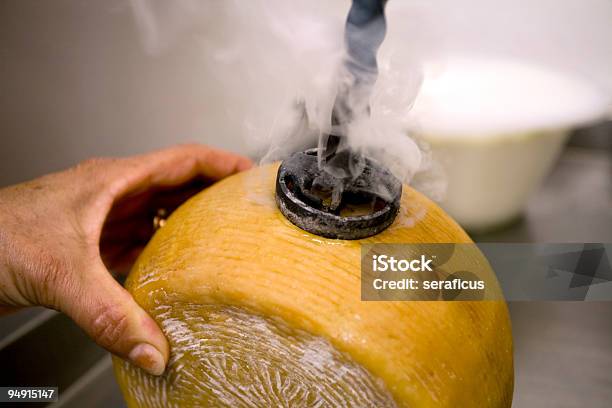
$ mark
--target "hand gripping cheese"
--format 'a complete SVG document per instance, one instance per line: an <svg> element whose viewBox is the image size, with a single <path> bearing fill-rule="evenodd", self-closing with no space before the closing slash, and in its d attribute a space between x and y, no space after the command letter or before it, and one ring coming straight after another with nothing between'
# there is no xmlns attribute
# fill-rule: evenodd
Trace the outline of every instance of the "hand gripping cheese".
<svg viewBox="0 0 612 408"><path fill-rule="evenodd" d="M115 374L129 407L510 407L513 387L512 339L507 305L502 301L361 301L361 244L388 243L471 243L464 231L437 206L408 186L403 187L400 212L393 224L379 234L360 240L348 241L323 238L303 231L288 221L277 209L273 198L277 165L269 165L229 177L204 190L175 211L141 254L125 284L138 303L156 320L169 340L171 355L165 374L156 378L120 359L114 358ZM478 269L476 274L498 291L494 273L487 267Z"/></svg>

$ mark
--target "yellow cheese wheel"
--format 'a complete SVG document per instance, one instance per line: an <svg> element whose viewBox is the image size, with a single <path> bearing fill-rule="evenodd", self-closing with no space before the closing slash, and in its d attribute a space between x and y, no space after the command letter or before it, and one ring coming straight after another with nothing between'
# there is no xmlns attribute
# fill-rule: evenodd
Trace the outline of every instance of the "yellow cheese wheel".
<svg viewBox="0 0 612 408"><path fill-rule="evenodd" d="M265 407L269 406L304 407L344 406L387 407L511 407L513 385L512 337L507 307L503 300L467 301L361 301L361 244L386 243L470 243L468 235L436 205L409 187L404 185L399 216L388 229L370 238L353 241L327 239L307 233L290 223L278 210L273 199L277 165L268 165L222 180L189 200L172 214L165 226L157 232L132 269L125 286L156 320L170 341L171 357L165 374L156 378L120 359L114 358L116 376L129 407ZM500 295L495 276L481 254L476 250L462 258L495 295Z"/></svg>

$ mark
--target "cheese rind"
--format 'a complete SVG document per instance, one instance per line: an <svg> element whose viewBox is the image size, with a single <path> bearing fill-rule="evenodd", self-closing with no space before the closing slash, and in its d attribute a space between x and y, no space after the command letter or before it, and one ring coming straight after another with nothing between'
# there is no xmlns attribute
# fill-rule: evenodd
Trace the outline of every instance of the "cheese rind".
<svg viewBox="0 0 612 408"><path fill-rule="evenodd" d="M133 268L125 285L137 301L156 319L171 341L171 361L179 350L172 343L173 332L154 311L168 305L178 313L201 305L202 314L192 316L195 322L206 322L208 307L218 307L240 311L265 320L278 321L289 328L324 342L351 364L362 369L373 382L383 384L369 392L388 393L399 407L510 407L513 383L512 341L507 307L503 301L428 302L424 301L394 302L363 302L360 298L360 243L467 243L472 242L462 229L439 208L420 194L405 185L399 217L388 229L373 237L358 241L331 240L312 235L290 224L276 208L274 202L274 181L276 166L265 166L223 180L194 197L177 210L149 244ZM118 379L129 403L137 395L154 394L154 379L143 374L140 381L131 381L135 372L116 360ZM465 257L465 261L480 267L471 270L488 284L490 291L499 291L494 274L478 251ZM190 357L188 369L169 369L165 376L191 375L200 380L213 368L206 360ZM176 400L167 400L167 405L191 406L178 396ZM321 382L332 385L332 381L321 374ZM290 342L292 337L279 335Z"/></svg>

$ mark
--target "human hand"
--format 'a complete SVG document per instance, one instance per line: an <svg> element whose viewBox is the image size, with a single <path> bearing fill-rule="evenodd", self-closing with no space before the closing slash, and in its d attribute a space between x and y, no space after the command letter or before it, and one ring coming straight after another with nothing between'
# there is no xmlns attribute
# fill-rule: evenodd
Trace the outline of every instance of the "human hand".
<svg viewBox="0 0 612 408"><path fill-rule="evenodd" d="M163 374L169 354L168 343L156 322L146 313L109 273L108 269L123 272L127 271L154 231L152 221L157 209L163 208L170 212L187 198L208 184L251 166L251 162L244 157L198 145L184 145L143 155L117 159L91 159L70 169L0 190L0 309L40 305L64 312L101 346L153 374Z"/></svg>

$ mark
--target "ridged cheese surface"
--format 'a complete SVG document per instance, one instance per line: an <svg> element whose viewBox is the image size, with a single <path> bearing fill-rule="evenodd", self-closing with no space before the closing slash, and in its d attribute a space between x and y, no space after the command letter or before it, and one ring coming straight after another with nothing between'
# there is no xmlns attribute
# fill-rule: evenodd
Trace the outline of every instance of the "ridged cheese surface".
<svg viewBox="0 0 612 408"><path fill-rule="evenodd" d="M304 232L286 220L274 204L275 165L271 165L227 178L198 194L174 212L164 227L155 235L135 265L125 285L135 298L156 320L170 341L171 355L168 368L162 377L153 377L119 359L115 359L115 372L129 407L268 407L329 407L510 407L513 387L512 339L507 308L503 301L428 301L367 302L361 301L360 268L362 243L470 243L469 237L452 219L422 195L404 185L400 214L392 226L376 236L358 241L329 240ZM499 291L494 274L478 251L460 258L478 277L486 281L490 291Z"/></svg>

